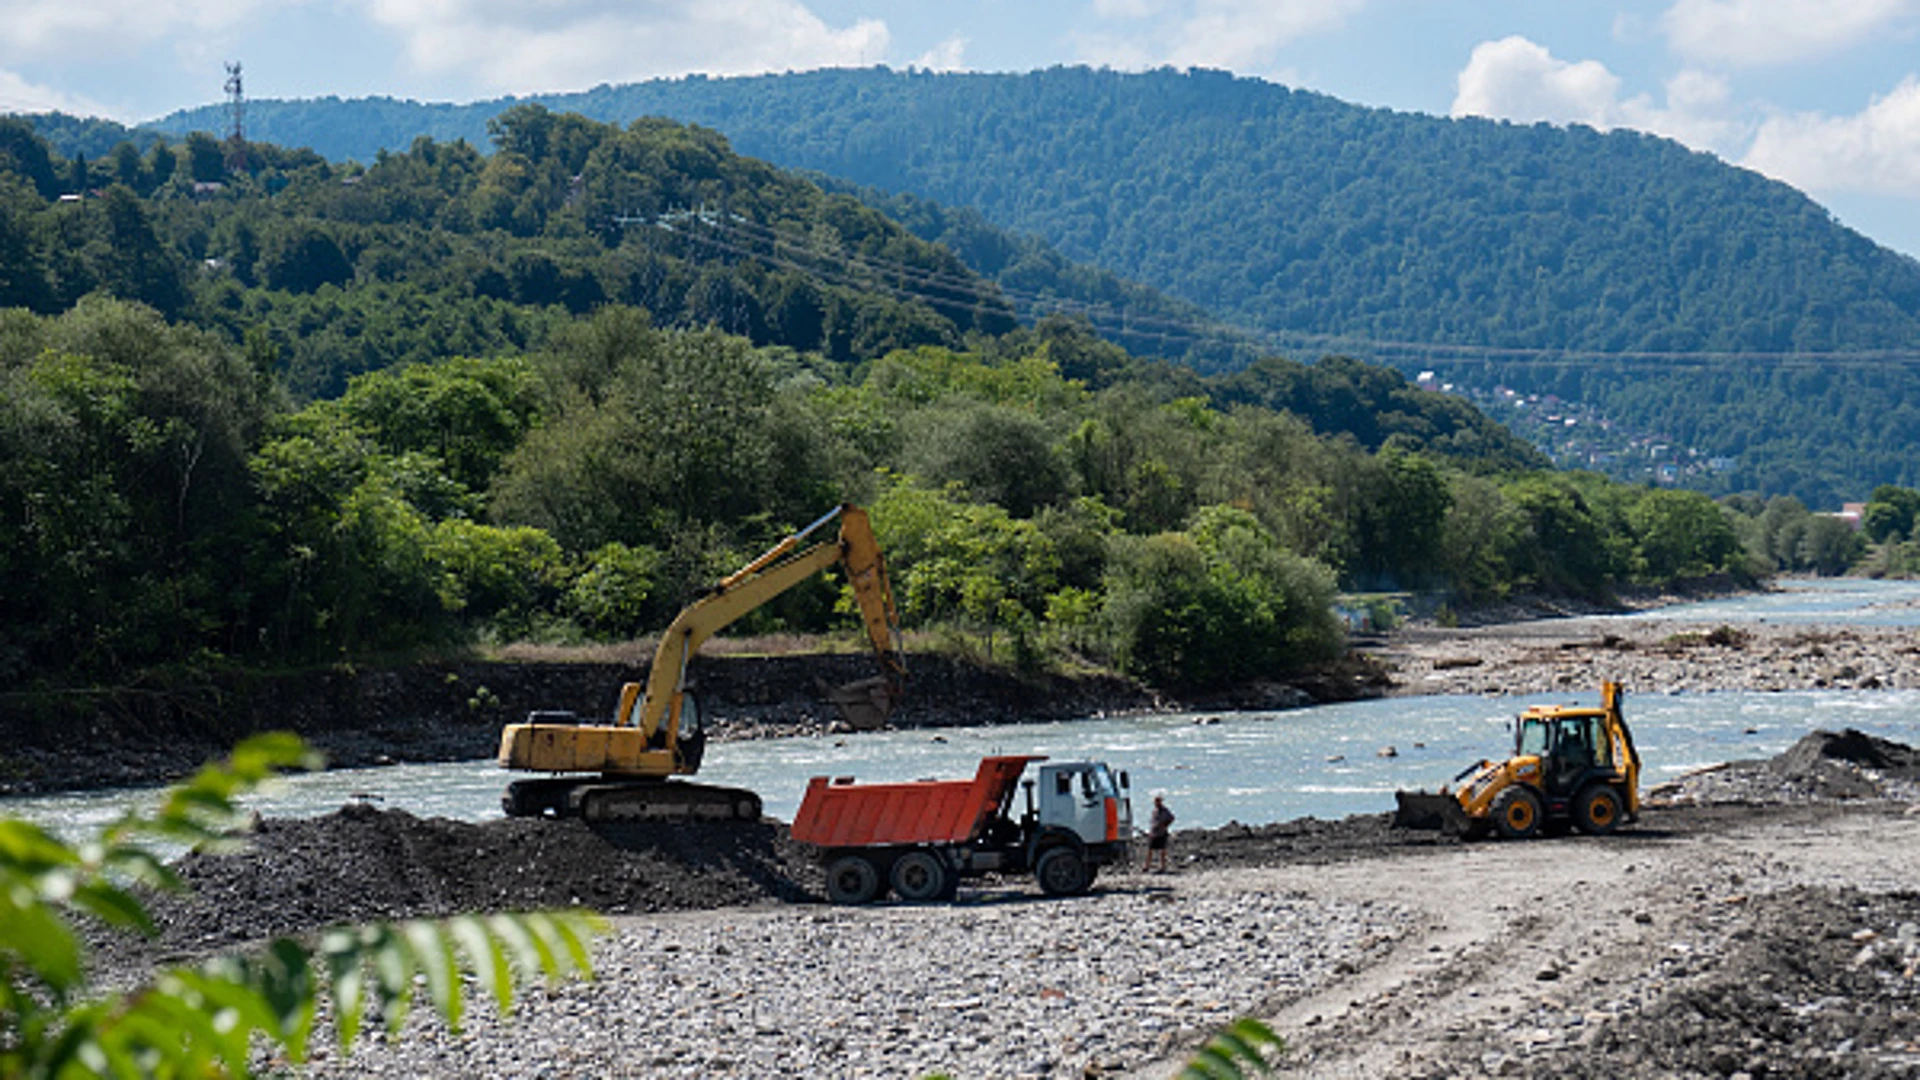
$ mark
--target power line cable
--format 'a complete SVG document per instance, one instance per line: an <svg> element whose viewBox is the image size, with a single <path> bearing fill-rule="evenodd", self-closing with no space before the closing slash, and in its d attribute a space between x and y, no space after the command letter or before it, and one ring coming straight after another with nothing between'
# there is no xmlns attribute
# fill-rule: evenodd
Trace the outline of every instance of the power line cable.
<svg viewBox="0 0 1920 1080"><path fill-rule="evenodd" d="M764 259L784 267L830 276L831 283L854 287L872 287L854 271L897 279L883 288L891 296L969 312L1003 302L1018 312L1079 315L1099 329L1138 338L1191 345L1210 340L1228 345L1236 339L1252 345L1393 356L1412 362L1446 365L1501 363L1514 366L1706 368L1744 362L1766 362L1791 369L1907 369L1920 367L1920 348L1825 350L1608 350L1484 345L1371 338L1363 335L1249 328L1164 315L1144 315L1122 308L1011 288L982 277L964 277L870 254L849 251L829 252L777 228L736 214L707 212L686 219L734 240L718 247L742 257ZM754 245L764 243L774 251L758 251ZM837 263L835 271L818 264Z"/></svg>

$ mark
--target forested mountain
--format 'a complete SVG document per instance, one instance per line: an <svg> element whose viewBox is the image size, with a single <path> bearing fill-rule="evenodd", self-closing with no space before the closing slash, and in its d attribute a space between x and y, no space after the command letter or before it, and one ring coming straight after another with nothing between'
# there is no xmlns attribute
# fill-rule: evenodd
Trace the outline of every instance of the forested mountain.
<svg viewBox="0 0 1920 1080"><path fill-rule="evenodd" d="M1400 341L1585 350L1808 350L1908 346L1920 330L1920 266L1836 225L1822 208L1791 188L1652 135L1395 113L1214 71L1127 73L1061 67L1022 75L835 70L750 78L665 80L540 98L601 120L663 115L720 129L743 154L980 211L991 221L1048 238L1064 252L1269 329ZM510 100L461 106L334 100L250 103L249 123L261 138L362 160L409 144L417 134L481 141L487 120ZM222 129L218 108L175 114L155 126L168 132Z"/></svg>
<svg viewBox="0 0 1920 1080"><path fill-rule="evenodd" d="M1129 73L1063 68L1018 75L842 70L750 78L657 81L542 99L608 121L660 114L719 128L746 154L980 212L989 222L1046 238L1063 253L1204 306L1305 356L1339 351L1488 388L1498 385L1585 403L1644 441L1580 452L1600 467L1663 444L1723 465L1691 478L1706 487L1792 492L1819 504L1857 497L1881 481L1920 481L1920 464L1905 450L1920 431L1920 379L1906 363L1920 338L1920 265L1842 227L1794 189L1647 134L1439 118L1352 106L1328 97L1211 71ZM250 104L250 122L262 135L361 158L426 134L477 139L501 101L462 106L328 100ZM219 127L216 111L169 116L163 128Z"/></svg>
<svg viewBox="0 0 1920 1080"><path fill-rule="evenodd" d="M495 122L496 154L421 138L408 152L379 155L370 167L335 168L310 152L250 144L245 174L229 175L224 145L197 133L180 147L56 161L13 121L0 121L0 171L11 158L17 179L0 192L0 243L21 251L0 281L0 303L58 312L98 287L240 339L250 333L282 356L287 385L301 397L336 397L353 375L403 362L537 345L559 322L611 302L644 308L664 325L709 326L845 363L919 345L959 346L969 333L1001 334L1015 326L1011 309L946 250L919 240L874 210L732 152L714 132L657 120L624 129L527 107ZM48 203L57 193L100 192L75 204ZM807 246L797 253L766 242L775 235ZM695 210L708 203L727 206L723 215Z"/></svg>
<svg viewBox="0 0 1920 1080"><path fill-rule="evenodd" d="M689 595L836 501L871 505L909 626L962 634L1027 666L1087 656L1170 686L1215 686L1298 668L1339 648L1333 590L1422 587L1464 602L1521 590L1602 595L1616 586L1846 559L1802 506L1774 503L1726 509L1699 495L1558 473L1467 404L1358 361L1265 358L1229 377L1139 359L1064 318L1019 326L989 283L867 206L730 151L718 133L655 119L618 127L524 106L496 118L492 154L423 138L362 168L267 144L224 146L208 136L66 159L15 119L0 123L0 683L14 687L243 664L328 663L471 641L618 639L662 624ZM834 589L816 581L756 614L750 630L833 627Z"/></svg>

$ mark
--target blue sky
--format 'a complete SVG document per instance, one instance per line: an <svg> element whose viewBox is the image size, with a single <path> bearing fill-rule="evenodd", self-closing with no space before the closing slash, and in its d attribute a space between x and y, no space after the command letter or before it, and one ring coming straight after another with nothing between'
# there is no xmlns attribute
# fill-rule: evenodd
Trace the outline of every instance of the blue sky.
<svg viewBox="0 0 1920 1080"><path fill-rule="evenodd" d="M1219 67L1367 104L1440 115L1476 115L1650 130L1799 186L1855 228L1896 249L1920 257L1920 0L1025 0L159 0L0 0L0 111L62 110L135 122L220 98L226 60L243 62L249 97L388 96L453 102L690 73L733 74L869 64L1008 72L1076 62L1133 70L1164 65Z"/></svg>

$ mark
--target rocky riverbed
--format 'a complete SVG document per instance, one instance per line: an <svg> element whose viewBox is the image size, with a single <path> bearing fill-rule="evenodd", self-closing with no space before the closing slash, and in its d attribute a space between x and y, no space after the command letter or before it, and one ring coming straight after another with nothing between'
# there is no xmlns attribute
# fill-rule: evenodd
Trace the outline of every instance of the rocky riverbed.
<svg viewBox="0 0 1920 1080"><path fill-rule="evenodd" d="M1920 752L1854 733L1817 733L1780 756L1687 776L1655 794L1641 822L1610 837L1474 843L1390 828L1385 815L1177 832L1173 874L1110 870L1087 898L1047 900L1025 879L970 884L952 905L827 906L810 855L775 822L674 828L512 820L465 824L358 806L315 820L262 822L247 853L182 861L191 892L155 901L165 933L156 944L101 939L99 957L120 981L152 964L347 920L581 905L611 914L614 930L596 949L597 978L532 992L507 1021L476 1010L461 1034L416 1015L397 1039L369 1034L344 1058L326 1050L311 1075L466 1076L918 1076L941 1069L957 1077L1169 1076L1208 1032L1239 1014L1265 1017L1290 1041L1289 1076L1901 1076L1920 1070L1920 815L1912 812Z"/></svg>
<svg viewBox="0 0 1920 1080"><path fill-rule="evenodd" d="M1920 634L1911 628L1740 623L1736 625L1676 621L1651 613L1636 617L1550 619L1465 629L1415 627L1396 632L1365 651L1390 673L1391 694L1535 694L1596 687L1603 678L1618 681L1637 693L1920 688Z"/></svg>
<svg viewBox="0 0 1920 1080"><path fill-rule="evenodd" d="M1174 874L1108 871L1088 898L1047 901L1025 880L979 882L950 905L826 906L811 855L774 822L681 829L527 821L457 823L356 805L312 821L264 821L245 855L189 858L180 867L193 892L154 901L164 933L156 943L101 937L96 955L114 980L132 980L151 965L343 921L576 905L609 913L614 931L597 949L598 979L533 992L506 1022L475 1012L460 1035L417 1015L397 1040L369 1034L344 1060L326 1051L313 1075L657 1076L768 1075L1019 1077L1170 1076L1209 1030L1237 1014L1265 1017L1289 1041L1288 1076L1920 1077L1920 752L1853 733L1819 733L1770 761L1726 763L1652 790L1641 822L1611 837L1472 843L1390 828L1386 815L1180 831ZM1678 623L1658 618L1552 619L1465 630L1415 627L1364 645L1365 659L1337 677L1338 693L1547 693L1620 680L1633 692L1920 687L1920 655L1913 630ZM487 668L442 672L438 682L353 679L336 687L344 712L298 713L353 755L385 744L408 756L467 750L525 699L552 701L560 679L586 702L606 680L548 671L495 691ZM949 692L968 709L906 719L921 724L984 722L1050 708L1097 712L1168 704L1121 682L1040 686L953 673ZM797 663L732 703L737 738L828 724ZM440 699L433 723L393 720L399 705ZM1238 704L1297 704L1305 688L1275 686Z"/></svg>

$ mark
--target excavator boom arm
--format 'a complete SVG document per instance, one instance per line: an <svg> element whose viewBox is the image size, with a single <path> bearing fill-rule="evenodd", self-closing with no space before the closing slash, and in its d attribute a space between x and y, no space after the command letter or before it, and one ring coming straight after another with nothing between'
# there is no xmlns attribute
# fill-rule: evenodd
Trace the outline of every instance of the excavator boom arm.
<svg viewBox="0 0 1920 1080"><path fill-rule="evenodd" d="M623 695L618 724L637 724L647 740L666 724L669 744L677 738L678 709L673 706L684 690L687 664L705 641L732 623L815 574L843 562L862 611L863 622L886 671L890 689L897 693L904 674L895 609L883 562L865 510L845 504L787 538L715 586L711 592L683 610L663 634L655 653L636 717L632 716L633 695ZM809 535L837 517L841 523L840 536L793 554Z"/></svg>
<svg viewBox="0 0 1920 1080"><path fill-rule="evenodd" d="M753 792L694 784L661 784L666 777L696 774L706 740L693 723L687 684L688 665L705 640L805 579L843 563L885 675L827 691L855 727L883 724L901 690L904 676L897 622L883 561L864 510L844 504L787 538L717 584L680 612L659 640L646 683L622 686L611 724L581 724L569 713L551 719L537 713L503 729L499 761L503 767L520 771L601 774L593 781L561 776L513 782L502 806L513 817L550 813L604 821L703 818L758 820L762 803ZM838 537L806 545L812 535L837 519Z"/></svg>

